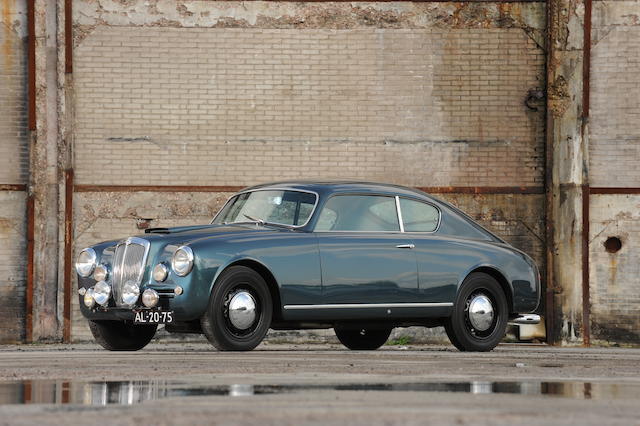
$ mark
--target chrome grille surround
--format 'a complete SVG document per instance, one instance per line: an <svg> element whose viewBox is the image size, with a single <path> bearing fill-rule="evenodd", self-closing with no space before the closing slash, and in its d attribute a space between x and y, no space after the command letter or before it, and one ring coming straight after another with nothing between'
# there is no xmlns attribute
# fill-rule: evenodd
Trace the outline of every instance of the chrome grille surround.
<svg viewBox="0 0 640 426"><path fill-rule="evenodd" d="M116 306L131 307L122 301L122 288L127 281L133 281L140 287L144 272L150 247L150 243L146 240L135 237L131 237L118 243L114 252L112 268L113 272L111 281L113 294Z"/></svg>

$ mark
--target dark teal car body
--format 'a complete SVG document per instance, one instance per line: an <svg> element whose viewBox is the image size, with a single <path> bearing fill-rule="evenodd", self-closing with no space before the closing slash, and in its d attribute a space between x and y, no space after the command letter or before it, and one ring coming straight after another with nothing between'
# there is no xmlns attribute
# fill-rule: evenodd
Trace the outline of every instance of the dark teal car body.
<svg viewBox="0 0 640 426"><path fill-rule="evenodd" d="M300 226L278 226L258 221L253 222L152 229L137 237L149 242L149 248L140 285L141 292L148 288L156 290L160 296L158 308L173 311L174 323L166 327L171 331L199 332L199 321L207 309L213 289L222 272L234 265L246 266L260 274L268 285L273 304L272 328L330 327L343 322L378 321L396 326L421 324L436 325L451 314L460 286L473 272L483 272L493 277L501 285L507 300L509 318L536 310L540 296L540 281L537 267L530 257L483 228L453 206L419 191L394 185L348 182L282 182L248 188L246 192L265 190L303 191L316 196L315 206L308 221ZM316 226L324 206L331 198L340 195L392 197L397 200L412 200L435 207L440 214L433 232L317 231ZM187 246L193 251L193 268L187 276L178 276L171 268L164 282L156 282L151 275L154 266L160 264L170 265L173 254L180 246ZM86 307L80 295L80 305L84 316L91 320L132 320L136 309L146 309L139 304L128 309L114 305ZM112 265L117 240L93 245L99 264ZM97 283L94 277L79 277L79 289L89 289ZM179 286L182 290L178 296L174 290Z"/></svg>

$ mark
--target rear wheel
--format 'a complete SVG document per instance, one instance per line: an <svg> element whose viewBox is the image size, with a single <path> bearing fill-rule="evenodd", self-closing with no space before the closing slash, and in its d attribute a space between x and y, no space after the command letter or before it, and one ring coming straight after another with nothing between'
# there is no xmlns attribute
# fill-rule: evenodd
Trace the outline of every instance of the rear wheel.
<svg viewBox="0 0 640 426"><path fill-rule="evenodd" d="M222 351L248 351L253 349L261 343L270 327L273 309L271 296L267 285L263 278L252 269L242 266L232 266L223 272L214 285L207 310L201 321L202 331L213 346Z"/></svg>
<svg viewBox="0 0 640 426"><path fill-rule="evenodd" d="M385 344L392 330L391 328L385 329L368 329L366 328L354 329L333 328L338 339L343 345L352 350L375 350Z"/></svg>
<svg viewBox="0 0 640 426"><path fill-rule="evenodd" d="M452 314L445 322L445 329L452 344L462 351L489 351L496 347L505 335L509 310L506 296L500 284L490 275L483 273L472 273L464 280L455 302Z"/></svg>
<svg viewBox="0 0 640 426"><path fill-rule="evenodd" d="M154 336L158 325L138 325L128 324L122 321L93 321L89 320L89 327L97 343L107 350L114 351L136 351L145 347L151 340Z"/></svg>

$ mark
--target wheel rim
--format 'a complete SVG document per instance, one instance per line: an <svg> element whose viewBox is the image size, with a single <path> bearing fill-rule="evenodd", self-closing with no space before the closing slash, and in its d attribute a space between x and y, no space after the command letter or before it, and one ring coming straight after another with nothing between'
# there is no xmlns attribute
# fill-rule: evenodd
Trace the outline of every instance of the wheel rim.
<svg viewBox="0 0 640 426"><path fill-rule="evenodd" d="M467 299L465 309L465 323L469 332L474 336L478 338L485 338L491 335L495 328L499 314L497 310L495 301L490 295L482 291L478 291L471 294Z"/></svg>
<svg viewBox="0 0 640 426"><path fill-rule="evenodd" d="M225 298L224 311L224 317L228 328L235 336L242 337L249 335L255 330L260 318L260 307L256 297L249 289L241 288L235 288L227 294Z"/></svg>

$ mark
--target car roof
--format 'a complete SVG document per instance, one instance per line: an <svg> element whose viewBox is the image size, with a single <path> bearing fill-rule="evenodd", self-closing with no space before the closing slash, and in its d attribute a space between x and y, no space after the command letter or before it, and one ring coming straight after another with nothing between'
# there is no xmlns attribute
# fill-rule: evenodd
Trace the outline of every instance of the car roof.
<svg viewBox="0 0 640 426"><path fill-rule="evenodd" d="M361 193L365 194L369 193L404 196L432 201L442 202L419 190L399 185L374 182L341 180L297 180L293 181L284 181L267 183L246 188L242 191L271 188L301 190L312 191L324 196L337 193Z"/></svg>

